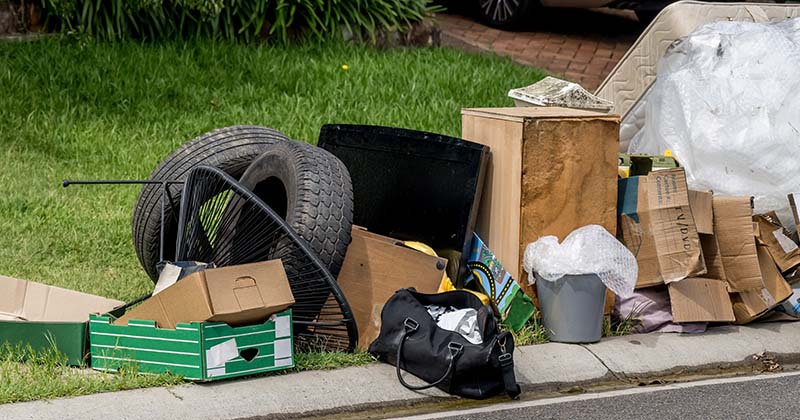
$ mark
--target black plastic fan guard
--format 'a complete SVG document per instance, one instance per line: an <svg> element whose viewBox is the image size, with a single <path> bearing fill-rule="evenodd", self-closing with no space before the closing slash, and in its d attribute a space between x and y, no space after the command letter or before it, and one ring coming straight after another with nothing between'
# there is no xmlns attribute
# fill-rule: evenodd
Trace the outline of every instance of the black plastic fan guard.
<svg viewBox="0 0 800 420"><path fill-rule="evenodd" d="M212 263L219 267L278 259L282 260L296 303L292 306L294 336L301 347L334 351L353 351L357 343L357 328L347 300L332 276L306 242L293 231L290 226L263 201L224 172L212 166L196 166L185 180L179 215L179 227L176 252L178 262L191 260Z"/></svg>

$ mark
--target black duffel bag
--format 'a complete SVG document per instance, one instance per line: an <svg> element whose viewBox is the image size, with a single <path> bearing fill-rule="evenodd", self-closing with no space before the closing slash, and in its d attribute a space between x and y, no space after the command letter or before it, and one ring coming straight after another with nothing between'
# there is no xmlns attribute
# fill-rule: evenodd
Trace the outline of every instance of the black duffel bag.
<svg viewBox="0 0 800 420"><path fill-rule="evenodd" d="M474 295L465 291L454 291L436 294L417 293L414 289L400 289L389 299L382 310L380 336L369 346L369 351L381 360L396 366L397 376L402 385L411 390L423 390L434 386L450 394L477 399L488 398L505 392L510 398L516 398L521 392L514 375L513 361L514 341L510 332L499 332L496 319L490 307L486 306ZM426 304L459 309L472 308L477 311L477 325L483 340L482 344L473 344L457 332L441 329L428 311ZM429 385L411 386L402 377L401 368L426 381Z"/></svg>

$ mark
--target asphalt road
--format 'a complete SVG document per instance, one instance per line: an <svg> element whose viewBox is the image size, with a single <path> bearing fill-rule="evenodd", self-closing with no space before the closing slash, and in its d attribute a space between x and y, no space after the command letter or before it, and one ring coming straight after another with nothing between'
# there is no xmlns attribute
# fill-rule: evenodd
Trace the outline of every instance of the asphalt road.
<svg viewBox="0 0 800 420"><path fill-rule="evenodd" d="M606 419L610 420L673 419L796 419L800 409L800 371L782 374L723 379L614 391L604 393L575 395L546 400L515 402L476 409L410 417L406 419L488 420L501 419L527 420L566 419Z"/></svg>

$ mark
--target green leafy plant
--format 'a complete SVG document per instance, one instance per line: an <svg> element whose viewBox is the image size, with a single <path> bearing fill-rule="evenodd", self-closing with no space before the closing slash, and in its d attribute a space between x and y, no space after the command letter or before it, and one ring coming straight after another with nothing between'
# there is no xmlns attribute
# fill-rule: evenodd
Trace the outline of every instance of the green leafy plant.
<svg viewBox="0 0 800 420"><path fill-rule="evenodd" d="M544 327L541 320L541 313L537 310L526 324L519 330L513 333L515 345L518 346L541 344L549 342L547 332Z"/></svg>
<svg viewBox="0 0 800 420"><path fill-rule="evenodd" d="M639 317L646 305L636 305L633 309L625 318L613 318L608 316L604 316L603 325L603 336L606 337L630 335L641 323L641 319Z"/></svg>
<svg viewBox="0 0 800 420"><path fill-rule="evenodd" d="M42 0L51 27L71 33L86 34L103 40L138 39L152 40L180 38L206 37L249 42L265 38L284 43L296 38L305 38L319 40L347 37L374 40L377 30L402 30L437 9L428 0L170 0Z"/></svg>

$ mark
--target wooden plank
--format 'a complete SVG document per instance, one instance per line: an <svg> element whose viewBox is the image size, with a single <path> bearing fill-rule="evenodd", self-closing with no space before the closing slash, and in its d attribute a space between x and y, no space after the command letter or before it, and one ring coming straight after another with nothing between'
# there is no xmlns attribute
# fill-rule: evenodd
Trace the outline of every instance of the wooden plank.
<svg viewBox="0 0 800 420"><path fill-rule="evenodd" d="M354 228L352 238L337 281L347 299L355 318L359 334L358 348L365 349L376 339L380 331L381 319L381 312L386 301L400 288L414 287L420 293L437 293L448 260L427 255L416 250L395 244L395 240L370 233L358 228Z"/></svg>
<svg viewBox="0 0 800 420"><path fill-rule="evenodd" d="M498 259L515 279L519 280L520 255L518 251L520 218L520 198L522 174L522 123L466 114L462 115L462 139L490 146L490 157L487 167L483 193L480 201L476 231Z"/></svg>
<svg viewBox="0 0 800 420"><path fill-rule="evenodd" d="M508 107L504 108L471 108L462 110L462 115L467 115L521 122L525 119L537 119L556 118L560 119L569 118L596 118L614 121L620 121L618 116L595 111L566 108L556 107Z"/></svg>

